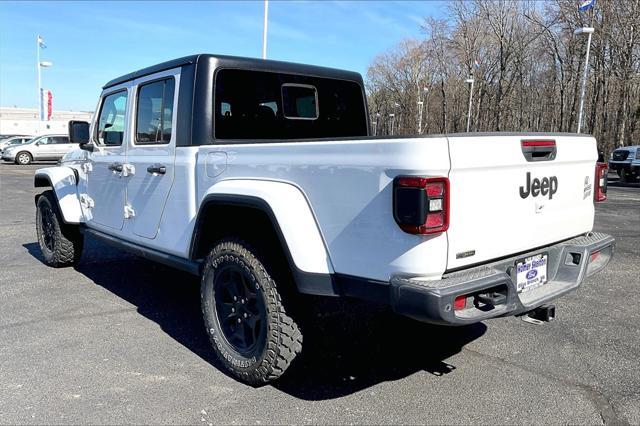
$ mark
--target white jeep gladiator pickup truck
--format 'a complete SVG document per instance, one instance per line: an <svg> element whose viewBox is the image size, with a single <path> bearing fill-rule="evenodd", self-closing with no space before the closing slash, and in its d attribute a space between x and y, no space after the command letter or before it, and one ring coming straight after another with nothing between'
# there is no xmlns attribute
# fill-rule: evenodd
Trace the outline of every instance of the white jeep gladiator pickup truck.
<svg viewBox="0 0 640 426"><path fill-rule="evenodd" d="M261 384L280 377L301 350L302 336L291 303L296 293L361 299L387 303L397 313L435 324L461 325L509 315L554 316L552 300L579 286L584 279L605 267L613 255L614 238L593 231L595 201L606 199L606 165L597 164L596 140L588 135L558 134L473 133L408 137L371 137L362 76L353 72L273 61L203 54L170 61L117 78L104 85L92 123L70 122L70 139L82 148L66 155L59 166L40 169L35 174L35 187L51 188L36 196L38 241L47 264L60 268L78 262L86 234L148 258L201 276L201 300L205 326L215 353L229 373L249 384Z"/></svg>

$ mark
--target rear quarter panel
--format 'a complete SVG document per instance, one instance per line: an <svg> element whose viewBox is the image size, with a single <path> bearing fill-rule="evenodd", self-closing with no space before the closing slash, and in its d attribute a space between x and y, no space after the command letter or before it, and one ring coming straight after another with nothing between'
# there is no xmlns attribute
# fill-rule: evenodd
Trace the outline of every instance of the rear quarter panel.
<svg viewBox="0 0 640 426"><path fill-rule="evenodd" d="M202 200L208 189L221 180L248 179L286 182L299 188L306 198L321 234L335 272L366 278L386 281L394 274L403 273L430 278L438 278L446 267L447 235L419 236L404 233L394 221L392 211L392 181L396 175L446 176L449 169L449 158L446 137L423 138L379 140L381 139L334 141L245 144L201 146L198 153L197 199ZM206 158L215 158L226 158L226 166L223 172L206 172Z"/></svg>

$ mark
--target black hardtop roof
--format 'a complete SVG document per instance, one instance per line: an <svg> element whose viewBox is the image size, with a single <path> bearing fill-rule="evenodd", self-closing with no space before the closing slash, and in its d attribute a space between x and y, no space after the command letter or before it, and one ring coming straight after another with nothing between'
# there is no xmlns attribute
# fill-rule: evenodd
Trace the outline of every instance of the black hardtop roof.
<svg viewBox="0 0 640 426"><path fill-rule="evenodd" d="M317 66L287 62L270 60L222 55L206 54L196 54L168 61L138 70L114 79L103 86L104 89L144 76L190 64L194 64L211 59L217 60L220 65L235 68L239 68L263 71L281 72L357 81L361 83L362 79L360 74L356 72Z"/></svg>

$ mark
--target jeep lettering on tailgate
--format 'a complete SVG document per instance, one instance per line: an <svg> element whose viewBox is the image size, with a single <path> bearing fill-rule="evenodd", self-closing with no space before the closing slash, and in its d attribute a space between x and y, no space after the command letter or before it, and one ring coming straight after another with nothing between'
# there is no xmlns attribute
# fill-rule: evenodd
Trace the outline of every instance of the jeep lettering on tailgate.
<svg viewBox="0 0 640 426"><path fill-rule="evenodd" d="M542 178L542 180L535 178L531 182L531 173L527 171L526 178L526 187L520 186L519 191L521 198L525 199L531 195L536 198L540 194L543 196L549 195L549 199L552 199L554 194L557 192L558 184L558 180L556 176L546 177Z"/></svg>

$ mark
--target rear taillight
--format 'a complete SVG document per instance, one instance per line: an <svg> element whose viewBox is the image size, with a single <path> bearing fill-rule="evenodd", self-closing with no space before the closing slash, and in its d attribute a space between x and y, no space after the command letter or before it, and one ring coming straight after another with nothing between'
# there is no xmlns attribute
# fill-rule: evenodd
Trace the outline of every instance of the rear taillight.
<svg viewBox="0 0 640 426"><path fill-rule="evenodd" d="M605 201L607 197L606 195L607 189L607 177L608 165L605 163L596 163L595 175L594 202L600 202Z"/></svg>
<svg viewBox="0 0 640 426"><path fill-rule="evenodd" d="M414 234L430 234L443 232L447 230L449 225L449 179L443 177L429 178L404 176L394 179L394 217L399 226L406 232Z"/></svg>

